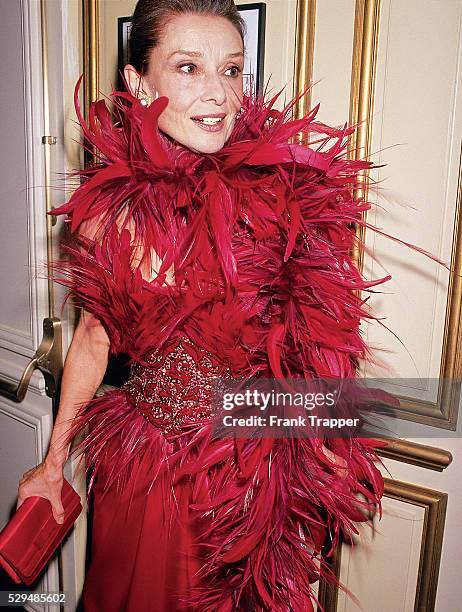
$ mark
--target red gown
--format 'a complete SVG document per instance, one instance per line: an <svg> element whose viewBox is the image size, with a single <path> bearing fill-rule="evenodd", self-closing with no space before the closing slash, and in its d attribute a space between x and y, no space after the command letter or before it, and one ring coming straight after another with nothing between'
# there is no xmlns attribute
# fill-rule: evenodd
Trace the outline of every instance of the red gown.
<svg viewBox="0 0 462 612"><path fill-rule="evenodd" d="M359 362L372 357L359 331L360 319L373 318L360 294L390 278L365 281L349 255L356 239L355 224L371 227L361 216L371 205L353 197L362 171L371 168L371 162L350 160L344 154L353 128L335 129L315 121L318 106L299 121L290 120L291 103L281 113L272 108L276 99L248 98L225 147L215 154L203 155L179 146L158 130L157 119L169 100L160 97L146 109L131 95L114 92L115 122L103 100L93 104L87 125L80 114L76 85L76 109L87 141L97 148L99 163L78 173L85 179L69 201L51 214L66 214L71 231L62 244L65 257L52 263L55 280L66 286L73 302L96 316L107 330L113 353L127 353L131 374L126 384L84 404L74 420L68 439L88 428L74 452L80 452L91 476L88 494L95 493L92 556L84 588L83 601L88 612L156 610L301 612L314 610L312 584L320 578L338 584L327 562L342 537L349 541L358 521L370 520L380 510L384 486L375 449L385 442L353 435L336 438L213 437L211 390L216 379L355 377ZM164 263L153 280L146 280L141 272L153 249ZM81 223L95 221L99 230L92 239L76 233ZM291 142L296 133L315 134L317 148ZM166 273L174 265L175 283L165 284ZM339 458L335 464L322 451L322 444ZM132 256L141 245L141 263Z"/></svg>

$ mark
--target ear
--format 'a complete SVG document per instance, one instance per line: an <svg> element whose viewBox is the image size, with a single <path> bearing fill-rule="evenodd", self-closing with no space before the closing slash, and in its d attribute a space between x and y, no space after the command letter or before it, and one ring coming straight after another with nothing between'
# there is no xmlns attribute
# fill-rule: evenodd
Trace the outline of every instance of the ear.
<svg viewBox="0 0 462 612"><path fill-rule="evenodd" d="M151 92L151 88L146 81L144 77L140 76L136 69L132 65L128 64L124 68L124 76L128 86L131 94L136 97L139 97L139 93L143 91L150 96L152 96Z"/></svg>

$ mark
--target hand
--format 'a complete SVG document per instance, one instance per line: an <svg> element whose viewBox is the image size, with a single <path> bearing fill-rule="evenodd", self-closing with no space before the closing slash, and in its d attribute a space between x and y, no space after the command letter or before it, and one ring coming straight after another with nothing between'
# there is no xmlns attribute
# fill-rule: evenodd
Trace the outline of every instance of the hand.
<svg viewBox="0 0 462 612"><path fill-rule="evenodd" d="M58 524L64 523L64 510L61 499L61 492L63 484L63 468L50 465L46 460L37 466L25 472L19 482L18 491L17 510L28 497L36 496L40 496L49 500L51 504L53 516Z"/></svg>

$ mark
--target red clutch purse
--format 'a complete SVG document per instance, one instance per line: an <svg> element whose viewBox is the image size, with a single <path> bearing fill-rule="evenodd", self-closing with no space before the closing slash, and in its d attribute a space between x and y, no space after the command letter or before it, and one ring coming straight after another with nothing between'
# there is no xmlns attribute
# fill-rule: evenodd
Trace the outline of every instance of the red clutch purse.
<svg viewBox="0 0 462 612"><path fill-rule="evenodd" d="M64 524L58 524L53 517L51 503L44 497L34 496L26 499L0 533L0 564L15 583L32 584L48 562L72 526L82 510L81 498L65 478L62 487L61 497L64 508Z"/></svg>

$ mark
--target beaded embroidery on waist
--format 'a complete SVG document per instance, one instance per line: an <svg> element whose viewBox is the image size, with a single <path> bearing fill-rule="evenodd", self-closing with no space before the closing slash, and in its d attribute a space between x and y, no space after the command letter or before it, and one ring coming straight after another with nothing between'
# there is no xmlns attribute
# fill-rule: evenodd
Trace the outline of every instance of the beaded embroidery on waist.
<svg viewBox="0 0 462 612"><path fill-rule="evenodd" d="M144 360L150 364L145 365L138 362L132 364L129 379L122 385L122 389L128 394L129 400L150 423L159 428L165 433L179 433L183 427L210 417L212 413L213 382L217 377L231 378L230 368L222 364L214 354L197 346L187 336L180 336L164 353L156 349L148 353Z"/></svg>

